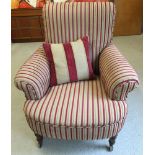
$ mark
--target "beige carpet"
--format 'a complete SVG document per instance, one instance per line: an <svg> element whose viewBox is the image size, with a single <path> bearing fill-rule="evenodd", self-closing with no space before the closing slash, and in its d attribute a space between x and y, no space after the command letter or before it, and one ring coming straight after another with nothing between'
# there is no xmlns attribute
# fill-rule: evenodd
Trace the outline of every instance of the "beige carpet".
<svg viewBox="0 0 155 155"><path fill-rule="evenodd" d="M143 63L142 36L141 35L137 36L115 37L114 41L117 46L132 65L138 73L140 81L140 87L135 90L135 91L130 93L127 100L128 106L128 115L124 127L119 134L114 147L114 152L108 153L105 146L109 144L107 140L90 141L72 141L58 140L50 139L46 138L43 143L43 148L39 149L36 142L35 137L33 133L27 124L23 111L23 106L25 99L23 93L15 88L14 84L13 79L16 73L19 68L24 62L34 51L36 49L42 44L40 43L17 43L12 44L12 67L11 65L12 71L12 131L12 155L88 155L86 154L93 155L103 154L118 155L142 155L142 145L143 111L143 102L142 97L143 93L142 89L143 71Z"/></svg>

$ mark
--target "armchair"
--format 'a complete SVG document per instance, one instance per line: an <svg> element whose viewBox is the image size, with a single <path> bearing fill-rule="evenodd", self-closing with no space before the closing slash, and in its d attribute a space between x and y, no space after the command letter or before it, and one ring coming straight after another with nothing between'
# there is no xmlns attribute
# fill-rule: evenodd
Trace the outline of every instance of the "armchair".
<svg viewBox="0 0 155 155"><path fill-rule="evenodd" d="M43 9L43 14L45 33L45 42L52 43L63 43L76 40L85 35L89 36L91 60L94 71L97 76L96 80L82 81L58 85L50 87L50 71L49 64L45 55L43 47L40 47L25 63L19 70L15 78L15 85L25 93L26 101L23 108L28 124L36 136L40 148L42 145L43 137L47 137L61 139L83 140L104 139L109 139L109 150L112 151L115 140L119 132L123 127L127 114L127 107L126 98L128 93L138 86L138 78L136 73L112 42L112 33L114 24L115 12L115 8L113 2L77 3L54 3L48 2Z"/></svg>

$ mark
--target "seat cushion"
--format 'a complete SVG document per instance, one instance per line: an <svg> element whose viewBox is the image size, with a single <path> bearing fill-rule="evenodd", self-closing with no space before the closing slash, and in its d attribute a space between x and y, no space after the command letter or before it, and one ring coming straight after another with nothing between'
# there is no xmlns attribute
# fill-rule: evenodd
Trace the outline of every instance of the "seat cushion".
<svg viewBox="0 0 155 155"><path fill-rule="evenodd" d="M28 123L34 132L50 137L66 139L92 139L107 138L117 134L117 133L121 128L124 122L127 112L127 104L123 101L113 101L107 96L103 87L102 81L98 77L96 80L75 82L51 87L46 94L42 99L37 101L29 100L25 103L24 107L24 111L27 118ZM81 129L85 129L84 131Z"/></svg>

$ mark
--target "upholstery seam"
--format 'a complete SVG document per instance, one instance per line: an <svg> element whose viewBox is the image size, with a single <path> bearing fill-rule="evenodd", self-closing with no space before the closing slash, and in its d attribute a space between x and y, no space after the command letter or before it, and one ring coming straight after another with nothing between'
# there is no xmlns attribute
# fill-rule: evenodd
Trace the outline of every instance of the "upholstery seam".
<svg viewBox="0 0 155 155"><path fill-rule="evenodd" d="M127 115L126 113L126 116L125 116L120 120L114 123L112 123L104 125L99 125L85 126L74 126L60 125L55 125L53 124L40 122L28 117L29 116L25 115L27 119L34 121L37 123L44 125L49 125L53 127L58 127L73 128L82 128L80 129L85 128L98 128L110 126L121 123L123 121L125 121Z"/></svg>

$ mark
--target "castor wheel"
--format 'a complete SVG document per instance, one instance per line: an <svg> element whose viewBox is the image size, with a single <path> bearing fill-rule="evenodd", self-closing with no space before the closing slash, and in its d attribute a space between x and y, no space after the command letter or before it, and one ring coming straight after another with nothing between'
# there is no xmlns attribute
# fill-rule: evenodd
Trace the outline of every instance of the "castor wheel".
<svg viewBox="0 0 155 155"><path fill-rule="evenodd" d="M37 144L38 148L41 148L42 146L42 144L38 144L40 143Z"/></svg>
<svg viewBox="0 0 155 155"><path fill-rule="evenodd" d="M109 150L110 152L113 151L113 146L109 146Z"/></svg>
<svg viewBox="0 0 155 155"><path fill-rule="evenodd" d="M38 144L37 142L38 146L38 148L41 148L42 146L43 140L43 136L41 136L37 134L35 134Z"/></svg>
<svg viewBox="0 0 155 155"><path fill-rule="evenodd" d="M108 149L110 152L113 151L113 146L115 143L115 142L117 135L114 136L109 139L109 145Z"/></svg>
<svg viewBox="0 0 155 155"><path fill-rule="evenodd" d="M38 143L37 144L38 148L41 148L42 146L42 142Z"/></svg>

